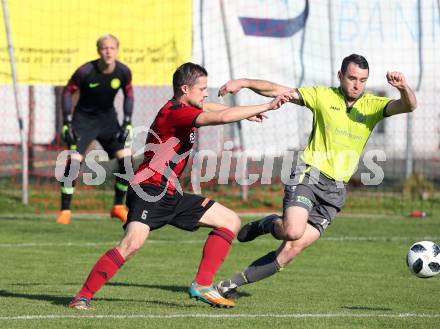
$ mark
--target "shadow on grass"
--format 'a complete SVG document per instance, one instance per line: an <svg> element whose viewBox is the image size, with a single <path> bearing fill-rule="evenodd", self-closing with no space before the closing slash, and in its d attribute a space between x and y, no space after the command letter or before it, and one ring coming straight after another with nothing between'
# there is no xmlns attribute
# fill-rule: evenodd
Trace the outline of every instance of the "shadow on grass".
<svg viewBox="0 0 440 329"><path fill-rule="evenodd" d="M150 288L163 290L168 291L182 293L186 293L188 289L189 286L185 286L165 285L141 284L131 283L119 282L110 282L105 285L110 286L122 286L131 287L146 288ZM239 291L239 294L240 298L243 297L248 297L252 295L250 294L245 292Z"/></svg>
<svg viewBox="0 0 440 329"><path fill-rule="evenodd" d="M11 298L21 298L31 300L46 301L51 303L54 305L58 305L65 306L72 300L72 296L68 297L64 297L60 296L43 294L29 294L13 292L8 291L4 290L0 290L0 297ZM180 303L176 303L163 301L154 300L136 299L106 298L95 298L92 300L97 301L124 302L124 303L131 302L151 304L173 307L180 307L184 306ZM185 307L195 307L195 305L185 305Z"/></svg>
<svg viewBox="0 0 440 329"><path fill-rule="evenodd" d="M142 288L150 288L157 289L174 292L181 293L186 293L188 289L188 286L163 285L145 284L130 283L122 282L109 282L105 285L110 286L133 287Z"/></svg>
<svg viewBox="0 0 440 329"><path fill-rule="evenodd" d="M0 297L21 298L25 299L34 300L48 301L55 305L66 305L70 302L71 298L72 297L63 297L51 295L41 294L35 294L37 295L29 294L12 292L4 290L0 290Z"/></svg>

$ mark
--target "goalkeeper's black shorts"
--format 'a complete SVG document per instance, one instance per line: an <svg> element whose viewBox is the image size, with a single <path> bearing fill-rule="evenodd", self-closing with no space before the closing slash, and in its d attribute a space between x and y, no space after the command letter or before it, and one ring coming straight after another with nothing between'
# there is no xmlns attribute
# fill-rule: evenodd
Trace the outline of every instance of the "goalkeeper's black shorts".
<svg viewBox="0 0 440 329"><path fill-rule="evenodd" d="M112 111L108 113L101 114L87 113L78 110L74 112L72 123L73 130L77 138L77 151L83 156L86 154L87 150L94 140L98 141L102 147L108 154L109 158L113 158L116 152L125 148L124 142L119 141L117 137L121 129L117 119L116 112Z"/></svg>

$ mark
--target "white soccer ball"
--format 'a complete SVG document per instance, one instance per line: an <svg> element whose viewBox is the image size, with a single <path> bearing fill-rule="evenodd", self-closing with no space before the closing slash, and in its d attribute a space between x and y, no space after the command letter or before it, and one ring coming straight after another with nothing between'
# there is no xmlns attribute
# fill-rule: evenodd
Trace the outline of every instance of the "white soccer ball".
<svg viewBox="0 0 440 329"><path fill-rule="evenodd" d="M417 276L417 277L426 278L432 277L440 273L440 247L432 241L421 241L413 244L410 248L407 255L407 264L411 272Z"/></svg>

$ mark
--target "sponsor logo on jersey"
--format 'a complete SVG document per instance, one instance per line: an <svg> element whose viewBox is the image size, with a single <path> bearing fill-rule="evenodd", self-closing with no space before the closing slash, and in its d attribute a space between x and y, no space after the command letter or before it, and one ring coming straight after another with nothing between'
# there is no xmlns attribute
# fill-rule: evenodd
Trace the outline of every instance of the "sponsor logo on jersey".
<svg viewBox="0 0 440 329"><path fill-rule="evenodd" d="M89 83L89 88L95 88L99 86L100 85L97 81L96 83Z"/></svg>
<svg viewBox="0 0 440 329"><path fill-rule="evenodd" d="M111 87L114 89L118 89L120 87L121 83L121 81L117 78L115 78L111 80Z"/></svg>
<svg viewBox="0 0 440 329"><path fill-rule="evenodd" d="M330 106L330 109L337 111L341 111L339 110L341 109L335 106Z"/></svg>

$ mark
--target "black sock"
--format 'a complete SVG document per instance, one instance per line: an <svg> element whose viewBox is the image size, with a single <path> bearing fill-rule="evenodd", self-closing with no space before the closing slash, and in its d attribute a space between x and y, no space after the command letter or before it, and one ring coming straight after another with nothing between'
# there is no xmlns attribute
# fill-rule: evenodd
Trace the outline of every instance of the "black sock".
<svg viewBox="0 0 440 329"><path fill-rule="evenodd" d="M73 194L75 190L76 179L79 173L81 162L75 159L71 159L69 158L66 163L66 165L63 177L61 184L61 210L70 210L71 202Z"/></svg>
<svg viewBox="0 0 440 329"><path fill-rule="evenodd" d="M115 189L114 200L113 204L116 205L124 204L124 200L126 193L128 189L129 182L124 178L122 178L118 176L116 176ZM121 159L118 159L119 171L120 174L126 174L125 163L131 163L131 157L125 157Z"/></svg>
<svg viewBox="0 0 440 329"><path fill-rule="evenodd" d="M70 208L72 197L73 195L71 194L61 193L61 210L70 210Z"/></svg>
<svg viewBox="0 0 440 329"><path fill-rule="evenodd" d="M126 194L126 192L121 190L115 185L115 191L113 204L116 205L120 205L124 203L124 199Z"/></svg>
<svg viewBox="0 0 440 329"><path fill-rule="evenodd" d="M262 232L266 234L267 233L271 233L274 238L278 240L283 240L281 237L277 236L275 229L276 225L275 224L281 217L278 216L272 220L268 221L266 221L262 227ZM274 215L270 215L267 217L271 217Z"/></svg>
<svg viewBox="0 0 440 329"><path fill-rule="evenodd" d="M241 273L237 273L230 281L238 286L241 286L245 284L256 282L268 277L280 271L281 267L278 263L276 259L276 253L277 252L273 251L260 258L255 261Z"/></svg>
<svg viewBox="0 0 440 329"><path fill-rule="evenodd" d="M278 236L275 229L276 226L274 221L270 232L273 237L278 240L283 240L283 238Z"/></svg>

